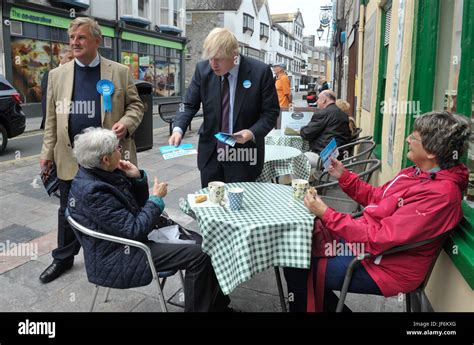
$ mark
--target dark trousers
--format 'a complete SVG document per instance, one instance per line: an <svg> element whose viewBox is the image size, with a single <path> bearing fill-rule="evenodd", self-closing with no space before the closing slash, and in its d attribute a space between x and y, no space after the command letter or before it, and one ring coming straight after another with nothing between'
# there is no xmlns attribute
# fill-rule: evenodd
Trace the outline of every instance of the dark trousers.
<svg viewBox="0 0 474 345"><path fill-rule="evenodd" d="M60 207L58 213L58 247L51 253L55 262L61 262L68 263L74 261L74 256L80 251L80 244L65 217L65 211L67 204L72 181L68 181L59 179L60 203Z"/></svg>
<svg viewBox="0 0 474 345"><path fill-rule="evenodd" d="M223 295L216 278L211 263L210 257L202 251L201 246L196 244L177 244L149 242L148 245L151 250L153 260L157 271L180 270L186 270L184 291L185 299L185 312L198 312L223 311L230 302L229 297Z"/></svg>
<svg viewBox="0 0 474 345"><path fill-rule="evenodd" d="M203 169L200 171L202 188L208 187L209 182L216 181L221 181L226 183L241 182L254 182L257 178L255 169L249 169L248 162L222 162L217 159L219 157L216 150Z"/></svg>
<svg viewBox="0 0 474 345"><path fill-rule="evenodd" d="M325 280L324 305L324 311L335 312L339 299L333 292L333 290L340 291L342 287L345 276L346 270L354 256L337 256L332 258L328 258ZM289 268L284 268L284 272L287 283L289 296L292 295L289 299L290 312L305 312L307 305L307 281L309 270L305 269ZM353 271L352 279L347 292L382 295L381 291L362 265L360 265ZM312 263L313 267L317 267L318 262L318 258L313 258ZM316 283L316 270L314 270L313 282ZM351 311L345 305L343 311Z"/></svg>

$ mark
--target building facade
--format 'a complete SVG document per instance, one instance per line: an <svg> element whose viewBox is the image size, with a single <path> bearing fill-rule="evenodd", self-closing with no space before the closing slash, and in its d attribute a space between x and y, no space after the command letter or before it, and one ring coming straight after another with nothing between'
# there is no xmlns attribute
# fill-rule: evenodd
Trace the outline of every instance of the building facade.
<svg viewBox="0 0 474 345"><path fill-rule="evenodd" d="M197 0L187 0L186 9L187 7L186 22L189 43L186 48L186 62L189 67L186 73L186 86L191 81L196 63L202 60L202 51L203 43L206 37L211 30L217 27L223 27L228 29L234 33L239 43L240 54L251 57L266 63L270 62L272 46L272 23L268 5L266 1L243 0L235 1L224 1L204 2Z"/></svg>
<svg viewBox="0 0 474 345"><path fill-rule="evenodd" d="M296 13L272 14L272 20L278 33L277 57L276 61L283 61L278 59L282 57L287 65L287 69L291 74L292 80L292 85L297 91L302 83L302 70L306 70L306 61L303 57L303 36L304 24L303 17L299 9ZM282 51L283 47L286 55L278 56L278 50Z"/></svg>

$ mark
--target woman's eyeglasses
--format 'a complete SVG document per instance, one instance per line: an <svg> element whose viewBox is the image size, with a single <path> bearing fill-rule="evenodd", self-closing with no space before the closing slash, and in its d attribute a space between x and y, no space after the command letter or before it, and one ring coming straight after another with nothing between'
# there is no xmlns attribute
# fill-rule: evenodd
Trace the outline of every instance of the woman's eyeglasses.
<svg viewBox="0 0 474 345"><path fill-rule="evenodd" d="M417 138L412 134L411 133L408 137L409 141L416 141L421 142L421 139Z"/></svg>

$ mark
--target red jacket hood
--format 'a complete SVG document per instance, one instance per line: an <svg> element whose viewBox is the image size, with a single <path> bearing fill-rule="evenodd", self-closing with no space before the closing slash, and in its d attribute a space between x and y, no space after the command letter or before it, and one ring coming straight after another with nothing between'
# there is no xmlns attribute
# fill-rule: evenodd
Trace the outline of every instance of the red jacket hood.
<svg viewBox="0 0 474 345"><path fill-rule="evenodd" d="M454 182L459 188L461 192L467 188L469 172L467 168L463 163L458 165L447 169L443 169L439 171L434 173L423 171L415 166L410 167L402 170L399 174L406 174L410 176L418 176L422 180L428 178L435 180L448 180Z"/></svg>

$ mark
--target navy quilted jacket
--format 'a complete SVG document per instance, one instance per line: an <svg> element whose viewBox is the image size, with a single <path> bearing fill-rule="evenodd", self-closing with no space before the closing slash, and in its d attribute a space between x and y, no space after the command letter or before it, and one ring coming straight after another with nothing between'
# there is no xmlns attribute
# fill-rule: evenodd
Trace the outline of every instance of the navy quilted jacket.
<svg viewBox="0 0 474 345"><path fill-rule="evenodd" d="M122 171L107 172L99 169L86 169L81 167L73 181L69 196L68 208L72 217L82 225L92 230L142 242L147 242L147 235L153 228L164 208L163 202L158 197L161 207L151 200L147 200L149 195L146 174L141 170L142 179L128 179ZM146 285L152 281L152 275L144 252L140 249L94 238L78 233L79 239L84 251L85 263L88 279L91 283L114 288L127 288Z"/></svg>

